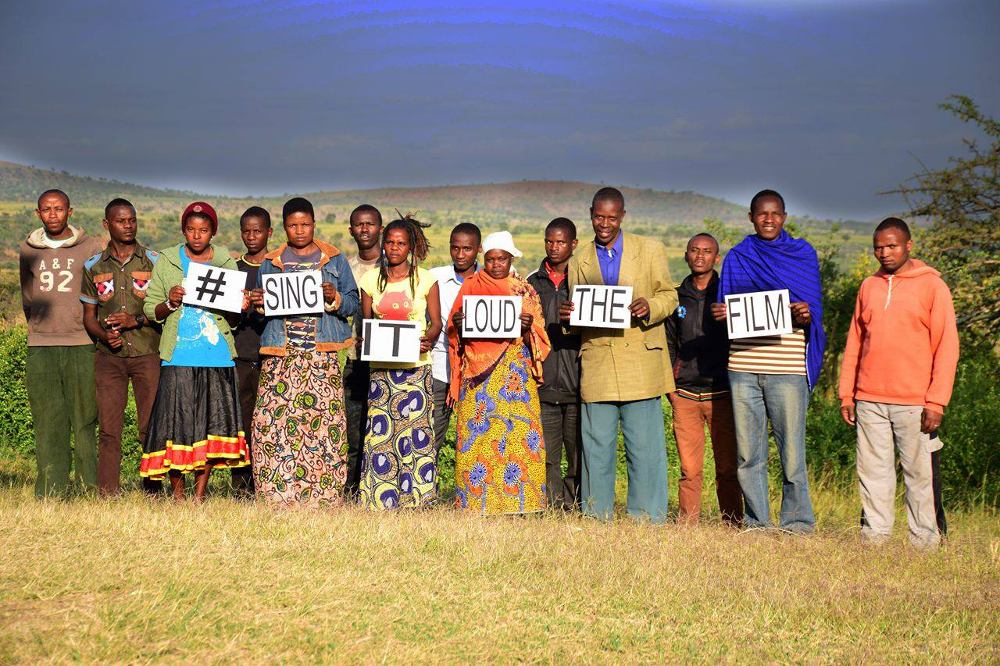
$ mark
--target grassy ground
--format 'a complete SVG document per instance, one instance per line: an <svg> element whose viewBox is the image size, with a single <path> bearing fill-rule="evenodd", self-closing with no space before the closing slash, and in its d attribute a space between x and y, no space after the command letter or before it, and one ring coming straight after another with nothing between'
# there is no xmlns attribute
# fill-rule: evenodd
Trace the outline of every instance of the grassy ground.
<svg viewBox="0 0 1000 666"><path fill-rule="evenodd" d="M355 509L318 512L275 510L214 495L202 506L147 500L133 493L109 504L92 499L37 502L24 482L24 463L0 462L0 662L68 661L214 661L568 662L651 662L677 659L726 660L986 662L1000 660L1000 523L994 514L979 512L952 514L953 537L936 553L918 553L906 545L903 511L892 543L872 550L856 543L857 498L819 486L813 493L822 531L812 538L734 532L722 527L712 515L698 528L641 525L624 518L607 525L567 515L491 519L459 514L444 506L427 511L376 515Z"/></svg>

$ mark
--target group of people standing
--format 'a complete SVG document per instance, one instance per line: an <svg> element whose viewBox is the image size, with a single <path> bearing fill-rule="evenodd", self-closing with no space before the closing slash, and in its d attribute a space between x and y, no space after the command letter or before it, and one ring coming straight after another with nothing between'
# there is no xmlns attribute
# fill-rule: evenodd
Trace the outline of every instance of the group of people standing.
<svg viewBox="0 0 1000 666"><path fill-rule="evenodd" d="M138 243L135 207L119 198L105 207L106 246L70 224L70 197L56 189L40 195L37 213L43 224L21 246L22 301L28 324L27 382L35 427L38 495L58 494L68 487L71 457L78 480L108 496L119 492L122 426L131 381L144 451L140 471L145 491L157 494L165 477L178 500L186 495L184 473L194 473L194 497L203 499L213 467L230 467L234 491L284 505L333 505L352 500L374 510L427 506L438 498L438 463L452 416L455 420L455 507L486 514L520 514L558 507L609 520L614 508L619 431L624 441L628 514L659 523L667 518L667 463L662 395L669 398L680 461L679 522L696 523L700 515L706 426L711 435L720 513L732 526L771 528L768 481L769 430L775 437L783 472L780 528L809 533L815 526L805 467L806 406L823 364L825 343L819 263L813 246L782 229L787 218L781 194L765 189L752 199L748 216L755 231L730 250L720 271L720 244L706 232L691 238L684 256L691 273L678 286L671 278L663 243L623 231L625 201L621 191L606 186L596 193L589 208L594 238L580 246L575 224L565 217L552 220L544 230L545 260L524 278L513 265L522 255L508 231L483 235L473 223L458 224L449 237L451 264L427 270L426 224L405 215L384 224L378 209L362 204L350 214L351 254L316 238L312 203L298 196L282 207L283 242L273 250L269 211L253 205L239 219L245 252L237 259L213 242L220 221L206 202L194 202L181 214L182 243L156 253ZM939 537L933 485L933 448L954 377L959 345L950 294L937 272L909 256L912 243L906 222L891 217L877 226L872 245L882 268L861 285L841 372L842 416L857 429L864 538L880 541L891 532L895 483L893 447L900 449L912 541L931 546ZM793 327L789 334L729 340L725 296L788 289ZM242 271L246 277L242 313L224 313L185 303L184 277L193 261ZM324 306L319 314L265 316L263 276L305 270L321 272ZM361 360L363 319L403 320L418 323L421 354L413 364ZM520 334L507 340L472 338L463 332L463 299L468 296L520 296ZM629 325L623 329L571 326L575 285L630 286Z"/></svg>

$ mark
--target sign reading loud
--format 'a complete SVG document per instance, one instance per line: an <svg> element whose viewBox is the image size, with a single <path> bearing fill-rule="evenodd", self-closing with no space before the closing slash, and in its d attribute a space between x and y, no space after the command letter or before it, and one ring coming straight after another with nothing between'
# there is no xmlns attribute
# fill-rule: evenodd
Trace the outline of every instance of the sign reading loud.
<svg viewBox="0 0 1000 666"><path fill-rule="evenodd" d="M520 318L523 299L519 296L476 296L463 296L463 314L462 335L467 338L494 339L517 338L520 334Z"/></svg>

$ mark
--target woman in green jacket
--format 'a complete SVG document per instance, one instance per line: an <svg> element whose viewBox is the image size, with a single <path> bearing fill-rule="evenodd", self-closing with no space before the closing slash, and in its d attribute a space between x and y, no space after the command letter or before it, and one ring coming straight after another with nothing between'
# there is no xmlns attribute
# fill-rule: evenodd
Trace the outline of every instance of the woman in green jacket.
<svg viewBox="0 0 1000 666"><path fill-rule="evenodd" d="M236 354L230 324L223 315L200 307L182 304L185 292L182 281L191 262L207 263L214 266L236 270L237 266L226 249L210 244L219 227L216 212L208 203L196 202L186 208L180 220L186 243L163 251L153 272L143 310L150 319L163 324L160 346L162 366L157 395L153 407L140 470L141 477L156 479L169 476L175 500L184 498L184 473L195 473L195 500L203 500L213 465L242 466L249 464L233 358Z"/></svg>

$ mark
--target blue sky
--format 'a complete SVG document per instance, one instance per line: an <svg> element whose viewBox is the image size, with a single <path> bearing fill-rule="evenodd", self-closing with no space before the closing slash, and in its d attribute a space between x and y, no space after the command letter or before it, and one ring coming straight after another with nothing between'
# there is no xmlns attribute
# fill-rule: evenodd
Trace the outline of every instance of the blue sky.
<svg viewBox="0 0 1000 666"><path fill-rule="evenodd" d="M521 3L459 2L97 2L4 2L0 8L0 159L156 185L238 195L397 185L409 186L536 179L570 179L663 189L694 190L743 203L758 189L771 186L785 193L790 212L867 219L902 209L900 200L876 195L916 171L919 159L935 167L960 150L969 129L935 107L951 93L969 94L991 114L1000 116L1000 4L994 0L860 1L577 2Z"/></svg>

